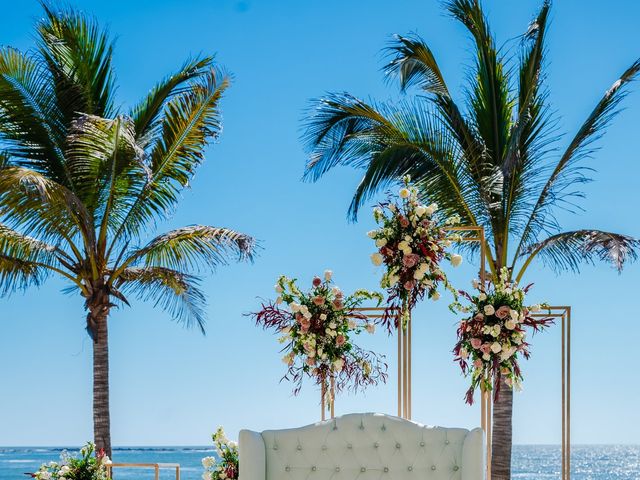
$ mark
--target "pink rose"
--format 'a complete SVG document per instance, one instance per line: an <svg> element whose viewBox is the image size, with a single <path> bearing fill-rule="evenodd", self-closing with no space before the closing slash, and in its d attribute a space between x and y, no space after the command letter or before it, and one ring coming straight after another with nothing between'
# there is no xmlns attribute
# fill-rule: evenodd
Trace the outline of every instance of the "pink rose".
<svg viewBox="0 0 640 480"><path fill-rule="evenodd" d="M304 318L300 321L301 327L301 331L304 333L308 332L308 331L310 327L310 322L308 319Z"/></svg>
<svg viewBox="0 0 640 480"><path fill-rule="evenodd" d="M412 268L413 267L417 264L419 260L419 256L416 254L411 253L413 254L405 255L403 257L403 265L408 268Z"/></svg>
<svg viewBox="0 0 640 480"><path fill-rule="evenodd" d="M341 298L336 298L332 303L335 308L337 309L341 309L344 305Z"/></svg>
<svg viewBox="0 0 640 480"><path fill-rule="evenodd" d="M484 315L481 313L479 313L475 315L474 320L479 322L484 320Z"/></svg>
<svg viewBox="0 0 640 480"><path fill-rule="evenodd" d="M308 357L306 360L306 364L309 366L314 366L316 362L315 359L315 358Z"/></svg>
<svg viewBox="0 0 640 480"><path fill-rule="evenodd" d="M495 315L497 317L500 319L503 319L510 315L510 307L506 306L503 305L496 310Z"/></svg>
<svg viewBox="0 0 640 480"><path fill-rule="evenodd" d="M415 284L415 282L411 281L407 281L404 285L405 290L409 291L413 289Z"/></svg>
<svg viewBox="0 0 640 480"><path fill-rule="evenodd" d="M477 338L472 338L471 340L471 344L474 349L479 349L482 344L482 343L481 339Z"/></svg>
<svg viewBox="0 0 640 480"><path fill-rule="evenodd" d="M480 346L480 350L485 354L487 354L491 352L491 344L489 343L485 343Z"/></svg>
<svg viewBox="0 0 640 480"><path fill-rule="evenodd" d="M302 321L304 318L304 316L302 314L298 313L295 316L295 318L298 323L302 323Z"/></svg>
<svg viewBox="0 0 640 480"><path fill-rule="evenodd" d="M405 217L401 215L399 215L399 221L402 227L404 228L408 227L410 223L408 219Z"/></svg>
<svg viewBox="0 0 640 480"><path fill-rule="evenodd" d="M313 282L312 282L314 287L318 287L322 284L322 280L317 276L313 278Z"/></svg>
<svg viewBox="0 0 640 480"><path fill-rule="evenodd" d="M337 344L335 345L339 347L345 344L346 340L345 336L343 335L337 335L335 343Z"/></svg>
<svg viewBox="0 0 640 480"><path fill-rule="evenodd" d="M315 305L320 306L324 304L325 302L325 298L322 296L318 295L313 298L313 302Z"/></svg>
<svg viewBox="0 0 640 480"><path fill-rule="evenodd" d="M480 368L484 365L483 364L482 360L478 359L476 359L473 364L475 368Z"/></svg>

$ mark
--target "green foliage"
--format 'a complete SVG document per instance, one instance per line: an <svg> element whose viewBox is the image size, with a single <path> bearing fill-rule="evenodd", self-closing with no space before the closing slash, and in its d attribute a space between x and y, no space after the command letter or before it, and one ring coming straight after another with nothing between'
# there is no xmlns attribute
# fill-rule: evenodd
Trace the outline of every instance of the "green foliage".
<svg viewBox="0 0 640 480"><path fill-rule="evenodd" d="M204 328L205 298L195 274L226 264L230 258L252 260L256 242L250 237L227 228L192 225L148 239L157 222L171 214L203 159L205 146L220 134L220 101L230 81L211 57L192 58L160 82L125 115L116 105L112 39L106 30L94 19L72 9L61 9L44 3L44 18L36 24L36 49L24 53L8 47L0 49L0 253L0 292L4 295L42 282L51 272L62 276L85 297L88 309L98 301L119 301L128 304L128 295L153 301L180 322Z"/></svg>
<svg viewBox="0 0 640 480"><path fill-rule="evenodd" d="M581 261L608 260L619 270L625 261L635 259L639 241L619 234L586 229L563 233L554 214L560 209L575 211L582 194L579 186L589 180L584 160L595 153L594 141L598 139L615 116L630 84L640 73L640 60L633 62L606 92L566 146L561 144L556 119L551 112L545 80L546 37L550 3L546 0L520 40L519 48L498 48L479 0L451 0L443 4L451 17L463 25L469 35L474 53L461 102L454 99L434 54L425 41L417 36L398 36L386 50L388 61L384 69L387 79L397 82L400 90L415 94L412 99L393 104L367 103L348 94L331 94L315 102L306 121L303 137L311 154L304 177L315 181L337 165L351 166L364 171L349 210L352 219L356 219L359 207L392 184L398 184L405 175L411 175L425 203L436 202L446 216L458 215L463 225L483 225L489 243L486 253L494 276L505 265L515 277L520 278L537 255L557 269L576 269Z"/></svg>

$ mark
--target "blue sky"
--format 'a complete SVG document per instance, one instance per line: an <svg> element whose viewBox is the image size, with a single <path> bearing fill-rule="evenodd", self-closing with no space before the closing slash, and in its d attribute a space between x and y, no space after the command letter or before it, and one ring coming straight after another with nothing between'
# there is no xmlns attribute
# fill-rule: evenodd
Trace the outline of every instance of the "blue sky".
<svg viewBox="0 0 640 480"><path fill-rule="evenodd" d="M121 102L127 106L146 92L156 80L176 69L190 54L217 52L217 58L236 78L223 103L224 131L220 141L208 149L207 158L174 218L164 228L196 223L229 226L258 237L264 248L254 265L225 266L203 283L209 297L208 336L180 328L161 312L141 303L114 312L110 321L111 351L112 436L115 445L209 444L209 434L221 423L233 435L242 427L257 429L299 425L318 419L317 393L311 386L293 399L290 385L278 382L283 370L276 338L258 329L242 314L259 308L260 298L271 298L274 281L281 272L306 280L330 267L343 289L375 288L379 274L369 262L371 245L365 234L373 225L366 213L356 225L347 223L345 213L359 173L348 169L335 170L315 185L300 182L306 156L299 141L300 121L309 99L330 91L348 91L358 96L385 99L397 94L382 81L380 50L394 33L418 32L430 43L450 84L460 86L471 50L460 26L444 16L437 1L267 1L243 0L125 1L105 2L75 1L77 6L94 14L118 36L115 59ZM81 299L60 294L63 283L55 279L38 289L0 301L0 445L75 445L91 438L91 344L86 334ZM635 339L640 335L635 302L640 281L640 265L635 264L620 276L607 266L585 267L581 275L557 275L538 266L528 270L528 280L536 283L533 300L574 306L573 440L577 443L637 443L639 380ZM554 6L548 41L550 98L561 117L561 127L572 134L610 84L640 53L640 30L636 29L640 5L630 0L616 2L617 8L604 9L598 1L563 0ZM599 144L603 147L589 163L597 181L586 186L585 212L577 216L560 215L566 229L588 226L640 236L638 221L638 125L640 118L640 90L627 97L625 110ZM467 384L450 358L456 322L444 303L421 304L414 315L414 419L427 424L477 426L480 411L462 403ZM532 360L525 365L525 390L515 399L514 440L518 443L560 443L560 335L557 327L535 339ZM525 30L540 1L486 0L486 7L499 42L513 39ZM0 25L0 43L24 49L32 45L32 23L40 14L38 3L28 0L4 9ZM356 396L339 396L336 413L355 411L395 412L393 375L388 384ZM367 340L367 345L386 353L394 373L395 341L381 334ZM473 270L468 264L450 275L455 284L467 286Z"/></svg>

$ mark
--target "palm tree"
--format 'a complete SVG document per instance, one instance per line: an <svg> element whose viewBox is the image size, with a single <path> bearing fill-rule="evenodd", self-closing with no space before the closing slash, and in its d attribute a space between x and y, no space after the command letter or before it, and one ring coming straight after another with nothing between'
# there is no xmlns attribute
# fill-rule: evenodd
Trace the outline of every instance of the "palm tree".
<svg viewBox="0 0 640 480"><path fill-rule="evenodd" d="M0 288L3 294L41 283L49 274L58 274L69 282L69 291L79 293L85 300L87 330L93 341L93 413L95 444L111 456L108 366L108 320L111 309L118 304L127 304L130 296L152 301L186 326L197 326L204 332L205 298L196 275L224 263L231 255L250 260L254 253L254 239L231 229L197 225L177 229L143 241L158 222L172 213L184 189L203 160L205 146L221 132L219 102L230 81L208 57L189 60L178 71L157 83L128 113L121 111L114 100L115 80L112 65L112 41L95 20L74 10L57 11L44 4L44 19L37 24L37 49L26 53L10 48L0 49L0 207Z"/></svg>
<svg viewBox="0 0 640 480"><path fill-rule="evenodd" d="M346 165L365 170L349 210L352 219L356 218L359 207L383 188L409 174L416 182L425 201L437 202L446 215L459 215L465 225L482 225L487 233L486 253L492 274L507 266L514 280L520 281L533 261L539 260L557 271L578 269L580 262L609 261L619 270L628 259L635 260L638 241L628 236L592 229L563 231L553 213L560 208L574 211L581 194L579 186L589 180L581 160L595 153L594 142L616 114L627 87L640 71L640 61L634 62L608 90L566 146L560 148L557 123L548 103L548 92L545 86L545 40L550 4L545 1L512 55L513 49L498 49L479 0L452 0L444 3L448 13L469 31L474 46L475 54L461 104L454 99L432 52L424 41L416 36L397 36L388 49L387 77L398 79L401 91L416 87L420 94L397 103L367 103L348 94L331 94L316 102L307 120L303 137L311 152L304 176L314 182L335 166ZM492 470L494 479L510 479L512 420L512 391L503 387L494 409Z"/></svg>

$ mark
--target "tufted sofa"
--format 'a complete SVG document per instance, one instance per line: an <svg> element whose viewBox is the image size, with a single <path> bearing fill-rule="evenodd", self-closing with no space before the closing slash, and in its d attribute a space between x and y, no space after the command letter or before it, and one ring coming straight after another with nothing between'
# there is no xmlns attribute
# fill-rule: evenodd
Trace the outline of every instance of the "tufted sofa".
<svg viewBox="0 0 640 480"><path fill-rule="evenodd" d="M427 427L401 418L380 414L351 414L299 428L279 430L268 430L260 433L242 429L239 435L240 480L444 480L484 480L484 441L481 429L468 430L460 428Z"/></svg>

